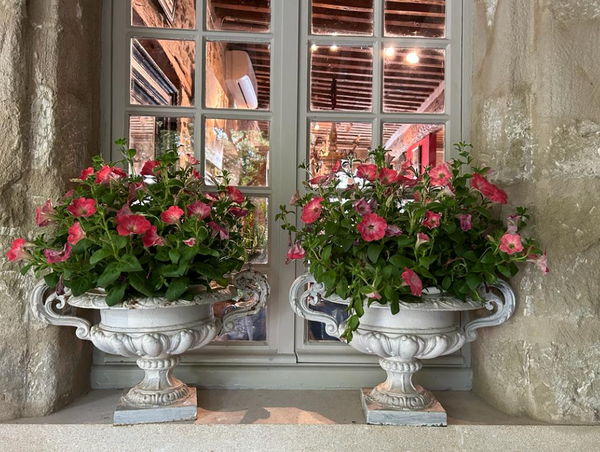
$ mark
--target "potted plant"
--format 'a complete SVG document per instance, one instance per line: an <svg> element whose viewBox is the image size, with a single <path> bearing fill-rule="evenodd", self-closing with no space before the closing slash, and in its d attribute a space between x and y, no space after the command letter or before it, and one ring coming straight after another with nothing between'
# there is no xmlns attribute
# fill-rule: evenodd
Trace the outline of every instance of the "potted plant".
<svg viewBox="0 0 600 452"><path fill-rule="evenodd" d="M266 303L269 287L264 276L251 270L240 271L246 260L245 239L242 233L245 218L255 207L238 189L227 184L227 174L213 181L214 191L206 192L196 167L199 163L191 155L179 156L174 150L144 164L139 174L128 173L121 168L133 168L136 150L126 149L124 141L119 141L125 158L119 164L105 163L101 157L94 157L92 166L83 170L73 189L54 202L48 200L36 210L36 224L47 231L30 239L16 238L7 254L9 261L23 261L22 274L32 270L42 279L35 288L31 301L32 310L38 318L51 324L75 326L78 338L90 340L100 349L108 353L137 358L137 365L146 372L144 380L123 395L115 415L115 423L150 422L196 418L196 391L173 377L172 372L183 352L199 348L210 342L221 332L233 329L234 319L259 312ZM96 326L84 319L55 312L67 306L99 310L101 321ZM211 307L213 302L239 300L221 322L214 317Z"/></svg>
<svg viewBox="0 0 600 452"><path fill-rule="evenodd" d="M302 227L289 219L295 212L283 205L278 216L284 229L290 232L289 261L302 259L310 272L297 279L290 292L291 307L302 317L327 324L327 334L339 337L358 350L380 356L380 362L389 378L362 397L369 423L411 423L433 425L446 424L445 414L432 395L412 381L413 374L421 368L420 359L428 359L455 352L467 341L475 340L475 328L503 323L514 311L514 295L504 279L516 275L520 262L534 262L543 272L547 272L546 256L533 239L524 237L521 233L529 217L525 209L520 207L504 223L495 219L492 210L495 204L507 204L507 194L487 179L490 168L473 166L468 144L460 143L457 147L458 159L432 167L414 169L410 162L396 163L387 150L379 148L370 152L366 161L351 158L345 166L338 162L329 173L317 167L317 175L302 165L310 176L304 184L307 193L294 195L290 204L301 211ZM322 298L347 305L348 317L341 325L332 317L311 308ZM494 307L498 309L491 317L475 320L463 328L456 324L455 312ZM491 288L498 288L503 297L499 297Z"/></svg>

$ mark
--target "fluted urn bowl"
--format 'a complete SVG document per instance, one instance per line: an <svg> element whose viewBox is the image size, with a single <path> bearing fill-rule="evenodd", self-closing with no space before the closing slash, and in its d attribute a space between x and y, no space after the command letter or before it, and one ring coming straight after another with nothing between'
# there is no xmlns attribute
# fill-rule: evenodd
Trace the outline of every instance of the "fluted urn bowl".
<svg viewBox="0 0 600 452"><path fill-rule="evenodd" d="M373 302L369 308L365 302L364 313L349 345L362 353L378 355L380 366L387 372L387 379L368 392L363 392L363 405L369 423L429 425L446 425L446 414L431 393L413 382L413 375L422 368L421 360L434 358L453 353L458 350L466 343L476 339L478 328L498 325L506 321L514 311L515 300L513 292L506 282L500 280L493 286L501 296L492 291L480 290L484 303L470 299L463 301L433 288L424 290L421 302L416 303L400 301L400 311L393 315L389 306ZM311 308L325 298L326 289L323 284L317 284L309 273L297 278L290 291L290 303L296 314L308 320L325 323L327 334L339 338L346 328L345 323L340 323L332 316ZM489 316L476 319L462 327L457 320L456 312L482 310L495 311ZM330 302L348 305L348 301L334 295L327 298ZM395 415L395 412L423 412L423 416L409 415Z"/></svg>
<svg viewBox="0 0 600 452"><path fill-rule="evenodd" d="M244 270L234 275L232 284L227 287L210 291L197 289L190 300L169 301L162 297L148 298L131 298L120 304L110 307L106 305L105 294L100 291L94 291L73 298L69 293L59 296L55 293L48 294L48 287L42 280L36 285L31 298L32 311L38 319L50 324L76 327L76 335L81 339L89 340L99 349L110 354L137 358L136 364L144 371L144 379L122 395L115 417L115 423L136 423L196 419L196 391L173 376L173 370L179 363L181 354L201 348L212 341L219 334L233 330L237 318L253 315L265 307L269 291L268 282L263 275L252 270ZM100 322L94 326L87 320L66 314L70 307L99 310ZM224 316L222 321L214 316L212 306L215 302L236 300L233 306Z"/></svg>

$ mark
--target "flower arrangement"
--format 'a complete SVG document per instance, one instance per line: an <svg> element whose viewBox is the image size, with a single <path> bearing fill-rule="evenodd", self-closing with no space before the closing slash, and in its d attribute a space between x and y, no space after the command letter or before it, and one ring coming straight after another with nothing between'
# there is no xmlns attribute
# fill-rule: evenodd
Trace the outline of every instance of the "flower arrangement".
<svg viewBox="0 0 600 452"><path fill-rule="evenodd" d="M287 218L295 212L282 205L277 217L290 235L290 247L286 260L304 260L315 280L327 287L327 295L336 294L349 301L349 316L343 337L350 342L364 312L365 299L369 307L373 302L388 304L393 314L399 312L399 300L420 302L424 287L435 287L444 292L463 300L469 297L482 301L477 289L482 285L494 283L499 277L512 277L519 271L518 262L532 261L544 272L548 272L546 255L534 240L520 235L529 218L525 208L517 207L515 215L507 217L506 226L492 216L493 204L507 204L507 194L485 177L491 168L473 167L468 144L456 144L459 159L424 169L422 173L406 161L394 169L393 158L381 147L371 151L366 161L350 158L347 166L338 162L328 174L313 175L305 165L300 165L310 176L304 184L307 194L296 193L289 203L301 210L302 227L298 227Z"/></svg>
<svg viewBox="0 0 600 452"><path fill-rule="evenodd" d="M106 164L101 157L94 157L92 166L83 170L75 187L54 203L50 199L36 209L36 222L39 227L51 227L51 234L43 233L30 240L17 238L6 256L11 261L24 261L23 275L32 268L37 276L44 274L45 282L62 294L66 286L75 297L95 288L106 290L106 303L112 306L131 296L164 296L170 301L190 296L190 286L203 285L209 290L213 283L223 286L229 284L226 275L241 268L247 258L242 231L244 219L255 207L236 187L228 186L227 173L213 180L215 192L203 192L203 180L195 167L200 163L188 154L182 164L176 151L168 151L156 159L145 163L139 175L129 174L113 163ZM125 168L133 168L135 150L126 148L125 141L119 140L125 158L119 164Z"/></svg>

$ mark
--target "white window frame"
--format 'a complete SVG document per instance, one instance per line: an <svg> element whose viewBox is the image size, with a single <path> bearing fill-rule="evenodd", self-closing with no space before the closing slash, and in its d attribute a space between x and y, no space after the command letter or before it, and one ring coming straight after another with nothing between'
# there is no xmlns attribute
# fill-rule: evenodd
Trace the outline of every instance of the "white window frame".
<svg viewBox="0 0 600 452"><path fill-rule="evenodd" d="M203 162L201 151L204 135L204 117L265 119L270 121L270 179L267 187L244 187L245 194L269 197L269 264L253 266L268 275L272 291L268 306L267 341L263 344L237 342L207 346L198 352L184 356L176 374L189 383L218 388L287 388L294 389L345 388L373 385L381 381L384 375L373 357L359 354L343 344L307 344L304 337L305 326L303 320L295 318L288 304L288 291L295 277L304 271L300 266L282 264L288 247L287 236L273 219L280 204L287 204L302 176L293 162L304 160L309 119L316 118L362 120L367 116L373 123L373 146L381 139L381 123L389 119L408 123L446 122L447 156L450 143L469 135L462 109L466 80L461 65L469 67L469 61L462 61L461 23L463 14L470 14L470 6L461 0L448 0L447 39L427 39L407 38L412 46L440 46L446 48L446 104L451 106L451 113L439 115L422 115L337 112L333 115L323 112L308 112L308 78L309 0L271 0L272 17L270 33L250 33L206 31L203 0L196 11L196 30L131 27L130 22L131 0L103 0L103 45L101 145L106 159L116 159L111 153L115 139L127 136L129 114L194 117L194 146L197 158ZM251 111L204 108L204 38L214 40L270 43L271 52L271 90L269 111ZM191 39L196 42L195 107L170 107L129 105L129 65L130 39L135 36L151 38ZM95 350L91 384L95 388L116 388L135 384L140 374L133 360L114 356ZM471 379L468 346L459 359L440 360L421 372L421 381L432 389L470 389ZM374 38L335 37L337 43L377 42L377 34L383 28L381 5L376 1ZM381 78L382 61L374 51L374 80ZM375 82L373 112L378 111L381 83ZM385 38L380 42L401 43L403 38ZM332 37L318 36L317 42L329 43Z"/></svg>

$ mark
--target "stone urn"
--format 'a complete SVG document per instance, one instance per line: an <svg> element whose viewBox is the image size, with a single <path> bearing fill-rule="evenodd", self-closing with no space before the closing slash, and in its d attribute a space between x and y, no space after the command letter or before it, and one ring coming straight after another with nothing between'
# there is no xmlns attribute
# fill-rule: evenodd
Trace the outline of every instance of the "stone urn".
<svg viewBox="0 0 600 452"><path fill-rule="evenodd" d="M367 307L349 345L361 352L380 356L379 364L387 374L387 379L372 389L361 389L362 404L369 424L409 425L447 425L446 412L431 393L413 381L413 375L422 368L421 360L434 358L452 353L460 349L464 344L476 340L478 328L498 325L508 320L514 311L515 299L513 291L506 282L499 280L492 287L497 290L487 292L482 288L480 294L486 303L468 299L464 302L434 288L425 290L420 303L400 302L400 311L394 316L389 307L376 302ZM345 325L326 313L315 311L312 307L325 297L326 289L323 284L318 284L309 273L296 279L290 291L290 303L296 314L307 320L325 323L327 334L339 338L345 329ZM459 323L457 312L481 310L494 311L491 315L473 320L463 327ZM330 302L348 305L347 301L336 295L326 298Z"/></svg>
<svg viewBox="0 0 600 452"><path fill-rule="evenodd" d="M178 300L170 302L164 298L131 298L118 305L109 308L105 302L105 294L99 291L72 298L68 292L61 296L53 292L49 294L49 288L42 280L35 286L31 299L31 307L34 314L39 320L54 325L76 327L77 338L89 340L99 349L110 354L137 358L137 364L145 373L143 380L132 388L124 391L114 415L114 424L132 424L196 419L197 407L196 389L190 387L173 376L173 371L180 361L179 355L205 346L221 333L230 331L234 328L236 319L255 314L265 307L269 293L269 285L264 275L252 270L244 270L234 275L232 284L225 288L209 292L197 291L191 300ZM74 308L99 310L100 322L94 326L87 320L68 314ZM212 303L237 300L224 316L222 321L213 316Z"/></svg>

